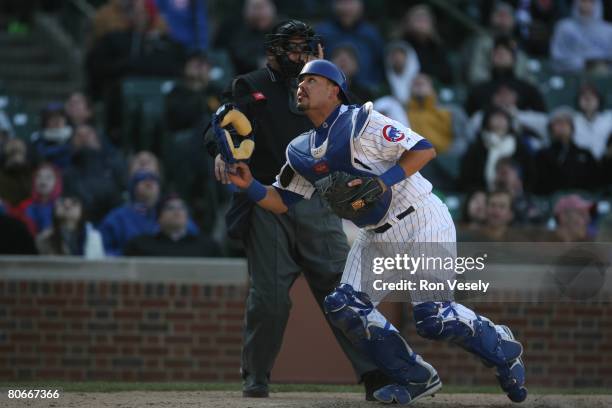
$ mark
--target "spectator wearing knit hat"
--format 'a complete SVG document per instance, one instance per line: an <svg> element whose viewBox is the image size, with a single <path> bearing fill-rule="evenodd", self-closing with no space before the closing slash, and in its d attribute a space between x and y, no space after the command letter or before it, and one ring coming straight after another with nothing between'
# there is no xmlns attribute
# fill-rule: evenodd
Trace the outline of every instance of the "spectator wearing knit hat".
<svg viewBox="0 0 612 408"><path fill-rule="evenodd" d="M105 217L100 225L100 231L103 237L105 250L107 255L122 255L125 244L132 238L139 235L155 233L158 229L156 210L160 195L160 187L159 178L156 174L149 172L137 172L131 178L129 182L130 202L114 209Z"/></svg>
<svg viewBox="0 0 612 408"><path fill-rule="evenodd" d="M574 142L574 128L573 111L566 108L561 108L554 111L550 116L548 127L548 134L550 141L550 146L538 152L536 159L539 177L537 193L548 194L558 190L569 189L591 189L600 185L601 173L595 160L590 151L580 147Z"/></svg>

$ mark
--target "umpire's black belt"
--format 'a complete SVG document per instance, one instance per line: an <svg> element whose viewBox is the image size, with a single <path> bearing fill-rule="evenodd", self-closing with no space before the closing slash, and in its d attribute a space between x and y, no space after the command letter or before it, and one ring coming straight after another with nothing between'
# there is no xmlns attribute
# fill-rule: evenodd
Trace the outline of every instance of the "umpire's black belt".
<svg viewBox="0 0 612 408"><path fill-rule="evenodd" d="M410 206L409 208L397 215L396 219L400 220L404 218L414 212L415 210L413 206ZM388 223L386 223L372 230L373 232L378 233L383 233L385 232L392 227L392 225Z"/></svg>

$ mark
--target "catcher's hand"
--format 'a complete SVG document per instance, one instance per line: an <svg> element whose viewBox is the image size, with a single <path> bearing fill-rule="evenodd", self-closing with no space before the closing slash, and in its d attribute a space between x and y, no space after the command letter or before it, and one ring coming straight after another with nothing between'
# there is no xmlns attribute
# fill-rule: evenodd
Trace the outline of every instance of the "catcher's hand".
<svg viewBox="0 0 612 408"><path fill-rule="evenodd" d="M212 126L219 152L223 159L227 163L234 163L244 160L248 160L251 156L255 148L254 137L252 131L252 127L247 117L231 104L225 104L219 108L212 118Z"/></svg>
<svg viewBox="0 0 612 408"><path fill-rule="evenodd" d="M334 213L340 217L350 220L357 218L370 210L373 205L383 194L385 189L382 183L375 177L358 177L342 171L336 171L316 182L315 186L321 197L325 199Z"/></svg>

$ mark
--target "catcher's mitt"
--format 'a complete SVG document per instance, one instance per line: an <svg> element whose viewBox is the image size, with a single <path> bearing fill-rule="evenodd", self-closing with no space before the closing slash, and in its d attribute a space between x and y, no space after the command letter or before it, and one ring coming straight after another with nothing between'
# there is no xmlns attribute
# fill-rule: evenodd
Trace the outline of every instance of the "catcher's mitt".
<svg viewBox="0 0 612 408"><path fill-rule="evenodd" d="M316 182L315 186L320 195L325 199L334 213L340 217L345 219L352 220L361 216L369 211L374 204L384 193L381 183L374 177L360 177L341 171L336 171L321 179ZM356 179L361 179L362 183L352 187L348 186L348 183Z"/></svg>
<svg viewBox="0 0 612 408"><path fill-rule="evenodd" d="M253 153L255 145L252 131L252 127L247 117L231 104L226 104L221 106L213 116L212 122L212 126L219 152L226 163L236 163L237 161L248 160Z"/></svg>

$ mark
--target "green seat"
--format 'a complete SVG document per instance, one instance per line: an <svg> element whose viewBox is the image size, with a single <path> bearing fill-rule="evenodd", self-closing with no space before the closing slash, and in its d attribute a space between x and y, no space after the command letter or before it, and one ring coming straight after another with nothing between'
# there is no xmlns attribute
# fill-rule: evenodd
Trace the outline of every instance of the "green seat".
<svg viewBox="0 0 612 408"><path fill-rule="evenodd" d="M214 50L210 49L207 53L208 60L211 64L211 68L209 72L210 78L210 85L215 87L217 89L224 89L230 82L234 76L234 69L229 55L227 51L222 49Z"/></svg>
<svg viewBox="0 0 612 408"><path fill-rule="evenodd" d="M540 83L539 84L539 88L543 95L548 108L550 110L563 105L570 106L574 106L577 92L580 80L577 75L567 74L553 74Z"/></svg>
<svg viewBox="0 0 612 408"><path fill-rule="evenodd" d="M159 155L163 149L165 98L166 94L170 92L174 86L174 78L128 78L121 83L122 146L127 151L150 150Z"/></svg>
<svg viewBox="0 0 612 408"><path fill-rule="evenodd" d="M612 74L607 76L591 76L583 78L583 82L588 82L594 84L605 100L605 104L604 109L612 109Z"/></svg>
<svg viewBox="0 0 612 408"><path fill-rule="evenodd" d="M39 126L39 114L28 109L24 103L18 98L13 96L1 95L0 100L0 109L4 110L6 114L9 118L15 134L15 136L27 142L30 141L31 136L34 131L38 130ZM1 107L3 104L4 108Z"/></svg>

